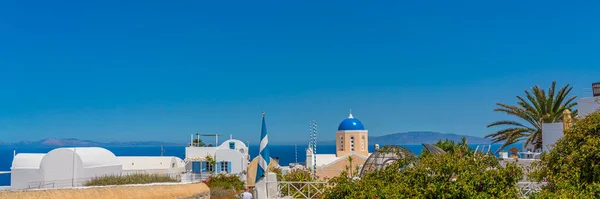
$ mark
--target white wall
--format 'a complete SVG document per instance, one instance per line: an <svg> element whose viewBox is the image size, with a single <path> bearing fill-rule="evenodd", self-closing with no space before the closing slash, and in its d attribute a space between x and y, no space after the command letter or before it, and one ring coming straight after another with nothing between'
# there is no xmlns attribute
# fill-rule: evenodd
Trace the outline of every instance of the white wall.
<svg viewBox="0 0 600 199"><path fill-rule="evenodd" d="M186 159L204 159L206 156L211 155L209 156L214 156L215 152L217 151L218 147L186 147Z"/></svg>
<svg viewBox="0 0 600 199"><path fill-rule="evenodd" d="M223 150L218 150L216 154L216 160L217 162L222 161L227 161L231 162L231 173L236 174L240 173L245 170L247 169L248 160L245 157L245 156L238 151L234 150L227 149Z"/></svg>
<svg viewBox="0 0 600 199"><path fill-rule="evenodd" d="M11 172L11 180L10 189L12 190L16 190L29 189L31 184L33 186L38 186L39 183L42 183L43 180L42 175L39 171L39 169L12 169Z"/></svg>
<svg viewBox="0 0 600 199"><path fill-rule="evenodd" d="M600 110L600 97L590 97L586 98L580 98L578 101L578 114L580 117L584 117L590 114L599 110Z"/></svg>
<svg viewBox="0 0 600 199"><path fill-rule="evenodd" d="M557 140L564 136L563 125L562 121L559 123L546 123L542 124L542 139L543 149L544 151L548 151L552 149Z"/></svg>
<svg viewBox="0 0 600 199"><path fill-rule="evenodd" d="M179 174L183 172L185 165L181 159L177 157L169 156L164 157L162 156L121 156L117 158L123 166L123 173L126 174L142 173L163 174Z"/></svg>

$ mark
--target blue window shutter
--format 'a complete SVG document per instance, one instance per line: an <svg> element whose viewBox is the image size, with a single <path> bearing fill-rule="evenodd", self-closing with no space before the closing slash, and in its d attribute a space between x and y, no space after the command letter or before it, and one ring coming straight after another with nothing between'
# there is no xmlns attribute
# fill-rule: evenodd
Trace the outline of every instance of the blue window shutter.
<svg viewBox="0 0 600 199"><path fill-rule="evenodd" d="M200 162L192 162L192 172L195 173L200 173L201 169L200 166Z"/></svg>
<svg viewBox="0 0 600 199"><path fill-rule="evenodd" d="M229 142L229 148L231 149L235 149L235 142Z"/></svg>
<svg viewBox="0 0 600 199"><path fill-rule="evenodd" d="M228 171L226 172L231 173L231 162L227 162L227 169Z"/></svg>
<svg viewBox="0 0 600 199"><path fill-rule="evenodd" d="M221 162L217 162L216 168L217 166L216 171L218 173L222 172L221 171Z"/></svg>
<svg viewBox="0 0 600 199"><path fill-rule="evenodd" d="M208 171L207 170L207 162L204 162L203 160L202 165L202 169L200 169L204 172Z"/></svg>

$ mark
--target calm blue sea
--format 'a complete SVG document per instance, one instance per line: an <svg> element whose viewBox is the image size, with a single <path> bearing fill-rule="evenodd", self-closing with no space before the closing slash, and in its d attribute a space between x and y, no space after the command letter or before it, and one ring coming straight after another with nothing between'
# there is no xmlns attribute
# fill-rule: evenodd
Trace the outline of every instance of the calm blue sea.
<svg viewBox="0 0 600 199"><path fill-rule="evenodd" d="M293 162L304 162L306 153L305 152L307 145L270 145L270 152L272 157L279 157L280 165L287 165ZM13 158L13 149L18 153L46 153L55 148L56 147L28 147L24 148L4 147L0 147L0 171L10 171ZM128 146L126 147L103 147L111 151L117 156L161 156L161 146ZM165 149L164 156L176 156L183 159L185 152L185 146L168 146L163 149ZM335 153L335 145L322 145L317 147L317 153ZM423 145L401 145L410 150L417 155L419 155L423 149ZM6 186L10 185L10 174L0 175L0 186ZM252 158L256 157L258 155L259 149L258 145L254 146L250 146L250 154ZM502 145L495 144L497 145L492 145L491 151L494 151ZM515 144L508 147L514 146L521 149L521 144ZM372 151L375 149L371 146L368 151ZM474 148L478 145L470 145L470 147ZM296 151L297 153L297 160L296 157Z"/></svg>

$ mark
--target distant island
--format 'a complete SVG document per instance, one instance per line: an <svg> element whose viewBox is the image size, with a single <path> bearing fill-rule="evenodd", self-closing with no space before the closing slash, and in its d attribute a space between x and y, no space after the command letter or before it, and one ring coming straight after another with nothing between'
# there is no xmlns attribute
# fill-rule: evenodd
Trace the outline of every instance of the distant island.
<svg viewBox="0 0 600 199"><path fill-rule="evenodd" d="M164 142L154 141L124 141L104 142L100 142L85 140L81 140L73 138L61 139L53 138L49 138L38 141L23 141L12 143L0 142L0 146L25 146L60 147L89 147L112 146L157 146L161 145L166 146L185 146L185 144L177 143Z"/></svg>
<svg viewBox="0 0 600 199"><path fill-rule="evenodd" d="M396 133L380 136L370 136L368 141L370 145L376 144L383 145L412 145L426 143L434 143L439 140L443 140L448 139L456 142L460 141L462 137L466 138L468 144L490 144L492 140L488 139L479 137L463 135L444 133L424 131L422 132L410 132ZM334 140L330 141L326 141L320 142L321 144L330 145L336 144Z"/></svg>

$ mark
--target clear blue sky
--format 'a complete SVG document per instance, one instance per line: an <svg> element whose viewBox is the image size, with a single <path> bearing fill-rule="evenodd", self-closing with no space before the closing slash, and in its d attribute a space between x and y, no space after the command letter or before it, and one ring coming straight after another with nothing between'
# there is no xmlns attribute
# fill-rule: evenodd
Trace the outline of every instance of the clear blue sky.
<svg viewBox="0 0 600 199"><path fill-rule="evenodd" d="M0 141L38 140L51 137L89 139L101 141L126 140L155 140L185 142L192 132L232 134L237 138L255 143L260 140L261 110L266 110L270 139L274 143L308 139L308 120L318 120L321 140L331 140L340 121L346 118L350 107L373 135L410 131L433 131L481 136L493 131L485 127L488 123L508 117L492 111L496 102L514 103L516 95L536 84L546 87L555 79L561 85L569 83L575 87L573 95L600 79L600 1L559 2L545 1L252 1L28 1L8 0L0 2Z"/></svg>

